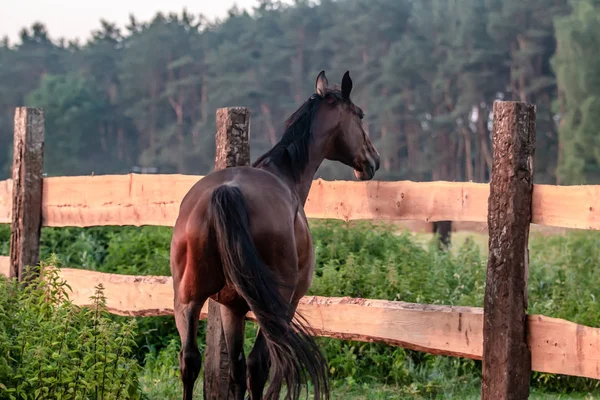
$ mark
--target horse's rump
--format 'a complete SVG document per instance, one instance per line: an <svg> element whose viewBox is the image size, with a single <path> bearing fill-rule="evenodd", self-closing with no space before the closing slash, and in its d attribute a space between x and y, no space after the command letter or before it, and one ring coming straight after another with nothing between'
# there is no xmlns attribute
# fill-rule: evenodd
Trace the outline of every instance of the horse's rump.
<svg viewBox="0 0 600 400"><path fill-rule="evenodd" d="M306 372L315 386L316 396L323 392L327 393L327 363L318 346L307 330L306 326L294 318L294 309L289 300L282 296L282 292L293 293L295 285L285 281L283 276L278 276L265 265L252 238L248 203L239 187L225 184L216 188L213 192L207 214L210 227L213 231L221 260L223 271L228 281L232 282L237 292L244 298L255 315L260 328L266 338L271 362L272 376L266 397L277 395L285 381L292 399L299 398L302 383L306 382ZM294 245L293 240L285 245Z"/></svg>

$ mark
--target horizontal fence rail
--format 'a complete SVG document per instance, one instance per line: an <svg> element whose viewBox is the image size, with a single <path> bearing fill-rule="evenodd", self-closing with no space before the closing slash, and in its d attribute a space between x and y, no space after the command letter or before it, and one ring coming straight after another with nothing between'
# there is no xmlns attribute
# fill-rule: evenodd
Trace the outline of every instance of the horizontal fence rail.
<svg viewBox="0 0 600 400"><path fill-rule="evenodd" d="M439 355L456 356L480 360L482 356L483 340L483 309L476 307L463 307L419 304L394 301L334 297L306 296L300 302L298 310L308 321L317 336L366 342L378 342ZM528 315L528 342L532 356L532 369L536 371L586 377L600 379L600 329L576 324L565 320L538 315ZM90 306L96 285L103 284L108 310L113 314L127 316L164 316L173 314L173 297L172 278L167 276L136 276L104 273L77 269L62 268L59 272L60 277L68 283L73 292L69 294L70 300L77 306ZM8 257L0 257L0 274L8 275L9 262ZM208 301L201 312L201 319L207 319ZM254 314L249 312L247 318L254 321Z"/></svg>
<svg viewBox="0 0 600 400"><path fill-rule="evenodd" d="M148 175L127 174L121 175L59 177L43 178L42 225L52 227L71 226L80 227L118 225L140 226L145 225L173 226L183 197L187 192L202 176L190 175ZM347 220L377 220L398 221L402 220L487 222L489 184L448 182L374 181L365 182L343 181L314 180L305 208L308 217ZM596 230L600 229L600 185L570 186L533 185L532 223L545 226ZM0 223L10 223L12 206L12 180L0 181Z"/></svg>

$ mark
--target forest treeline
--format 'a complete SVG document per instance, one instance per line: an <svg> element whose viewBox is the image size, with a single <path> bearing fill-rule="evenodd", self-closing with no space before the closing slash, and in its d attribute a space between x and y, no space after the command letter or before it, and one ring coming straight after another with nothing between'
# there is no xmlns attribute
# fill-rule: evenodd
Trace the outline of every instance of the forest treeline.
<svg viewBox="0 0 600 400"><path fill-rule="evenodd" d="M287 6L271 0L264 0L250 13L233 8L223 21L211 21L184 11L178 14L158 14L147 23L132 17L123 31L103 19L84 44L52 37L41 21L21 30L19 42L1 41L0 51L0 180L10 175L14 107L24 105L46 109L45 173L52 175L127 173L135 166L157 167L160 173L204 174L211 170L214 158L215 110L223 106L248 106L251 111L251 144L253 160L279 139L284 120L313 93L315 78L323 68L331 82L340 83L343 72L349 69L354 82L353 100L366 111L364 123L382 156L382 168L376 179L447 180L488 182L491 163L491 120L494 99L528 101L537 105L537 142L535 162L535 182L572 184L600 182L600 9L600 0L322 0L317 3L299 0ZM327 162L317 174L326 179L352 179L351 170Z"/></svg>

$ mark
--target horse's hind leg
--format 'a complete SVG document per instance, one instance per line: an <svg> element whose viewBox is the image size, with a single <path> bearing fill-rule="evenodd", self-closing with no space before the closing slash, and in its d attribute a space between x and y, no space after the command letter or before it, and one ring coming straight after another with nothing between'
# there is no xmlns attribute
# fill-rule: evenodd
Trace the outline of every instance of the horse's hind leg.
<svg viewBox="0 0 600 400"><path fill-rule="evenodd" d="M193 300L187 304L183 304L175 300L174 309L176 324L182 343L182 347L179 356L181 378L183 385L183 400L192 400L194 385L202 366L202 357L198 347L197 337L197 333L199 321L199 315L206 298L199 301Z"/></svg>
<svg viewBox="0 0 600 400"><path fill-rule="evenodd" d="M262 332L259 328L255 343L248 357L247 365L248 371L248 375L247 377L251 400L262 400L262 396L268 376L270 364L270 359L264 336Z"/></svg>
<svg viewBox="0 0 600 400"><path fill-rule="evenodd" d="M222 323L230 364L230 374L234 388L234 400L244 400L244 396L246 392L246 361L243 348L244 340L245 315L248 310L239 311L235 311L221 304L220 309Z"/></svg>
<svg viewBox="0 0 600 400"><path fill-rule="evenodd" d="M261 329L260 327L253 347L248 357L247 364L248 371L247 376L248 385L250 393L250 400L262 400L265 386L268 378L271 365L271 361L266 341ZM281 293L284 298L288 298L292 297L288 290L282 290ZM299 300L292 300L291 309L295 312Z"/></svg>

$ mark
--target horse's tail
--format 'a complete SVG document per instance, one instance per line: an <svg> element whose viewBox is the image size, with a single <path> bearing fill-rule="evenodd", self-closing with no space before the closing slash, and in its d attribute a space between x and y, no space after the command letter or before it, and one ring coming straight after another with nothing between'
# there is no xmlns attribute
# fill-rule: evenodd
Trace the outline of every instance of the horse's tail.
<svg viewBox="0 0 600 400"><path fill-rule="evenodd" d="M261 331L265 338L270 357L271 378L265 399L278 399L284 380L288 389L288 398L299 399L302 389L302 384L306 382L306 371L310 377L314 387L314 399L329 398L329 391L327 375L327 363L325 358L304 324L295 320L291 306L280 294L276 277L261 260L250 233L248 205L240 189L230 185L222 185L214 190L209 209L209 222L215 235L225 275L234 285L239 294L244 298L255 315Z"/></svg>

